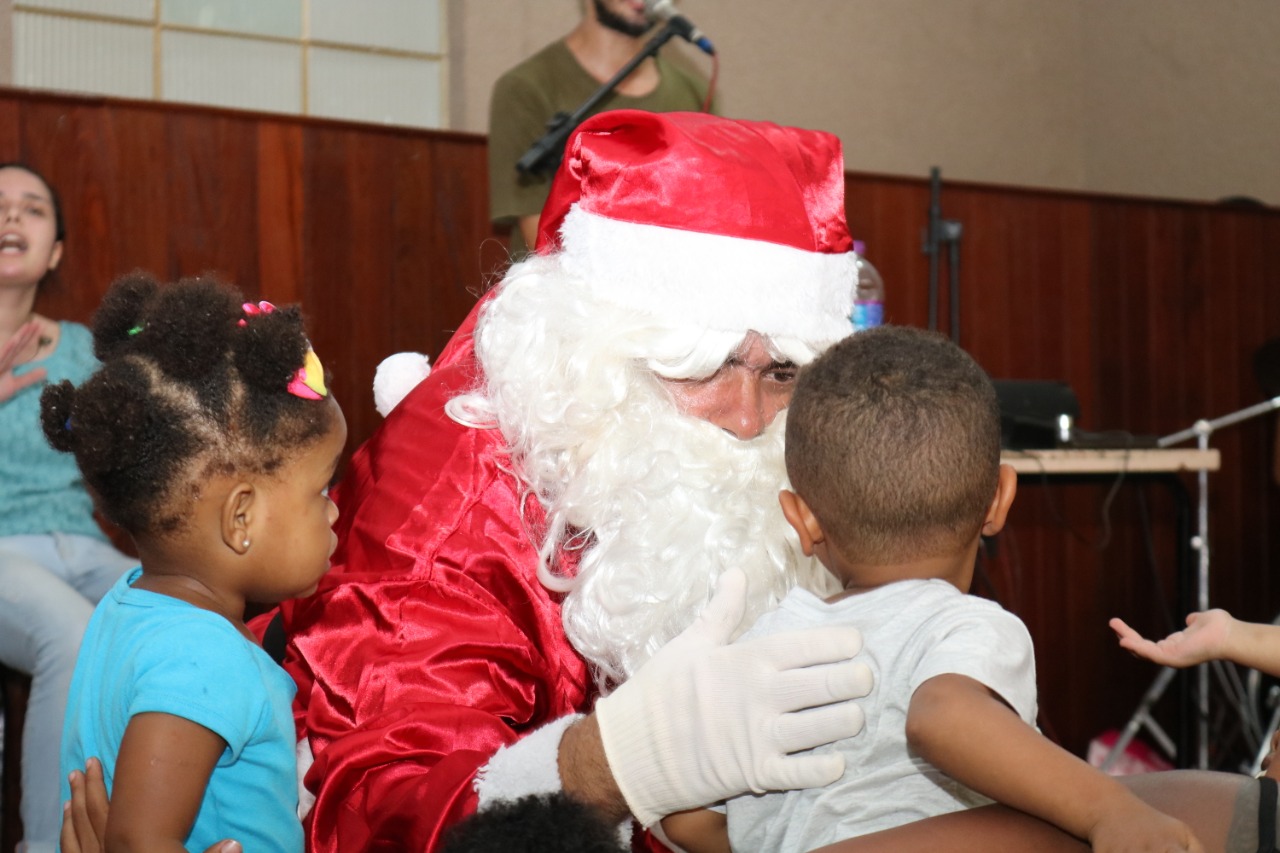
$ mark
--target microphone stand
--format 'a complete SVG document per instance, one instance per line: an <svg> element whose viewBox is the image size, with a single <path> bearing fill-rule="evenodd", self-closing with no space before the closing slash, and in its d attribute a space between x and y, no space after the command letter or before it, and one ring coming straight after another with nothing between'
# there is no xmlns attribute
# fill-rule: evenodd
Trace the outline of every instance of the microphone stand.
<svg viewBox="0 0 1280 853"><path fill-rule="evenodd" d="M598 89L571 114L557 112L547 121L547 130L525 153L516 164L516 169L523 174L540 174L553 172L559 165L568 136L604 98L610 94L622 80L629 76L642 61L656 54L661 47L674 36L678 35L692 41L692 25L684 18L676 16L669 19L661 29L644 45L640 51L609 80Z"/></svg>
<svg viewBox="0 0 1280 853"><path fill-rule="evenodd" d="M1208 470L1202 467L1197 474L1198 493L1197 530L1190 543L1198 555L1198 567L1196 581L1196 611L1209 610L1209 570L1210 566L1208 500ZM1207 450L1209 437L1214 431L1280 408L1280 395L1271 399L1212 420L1198 420L1192 427L1158 439L1157 447L1164 448L1195 437L1199 450ZM1197 703L1197 767L1203 770L1208 768L1209 684L1209 663L1197 665L1196 699Z"/></svg>
<svg viewBox="0 0 1280 853"><path fill-rule="evenodd" d="M923 252L929 257L929 288L928 297L929 309L928 329L936 332L938 320L939 255L943 243L949 246L949 270L950 334L953 341L958 344L960 339L959 285L959 241L962 234L962 226L959 221L942 219L940 199L941 189L940 168L932 167L930 174L930 202L924 238Z"/></svg>

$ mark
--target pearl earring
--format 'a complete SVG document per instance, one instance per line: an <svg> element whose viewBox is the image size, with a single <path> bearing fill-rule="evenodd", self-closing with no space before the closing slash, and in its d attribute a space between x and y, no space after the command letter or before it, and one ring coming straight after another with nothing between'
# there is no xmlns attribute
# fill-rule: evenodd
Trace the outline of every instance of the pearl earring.
<svg viewBox="0 0 1280 853"><path fill-rule="evenodd" d="M250 542L249 538L245 538L242 544L243 544L243 548L247 550L250 546Z"/></svg>

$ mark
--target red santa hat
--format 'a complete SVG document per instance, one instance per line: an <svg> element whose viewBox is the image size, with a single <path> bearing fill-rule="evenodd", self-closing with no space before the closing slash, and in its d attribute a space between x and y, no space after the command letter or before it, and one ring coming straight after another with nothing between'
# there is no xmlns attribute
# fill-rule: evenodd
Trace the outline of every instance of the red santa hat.
<svg viewBox="0 0 1280 853"><path fill-rule="evenodd" d="M559 253L566 268L581 277L602 298L677 326L692 323L724 331L754 331L823 345L848 336L856 276L852 246L844 212L844 171L840 141L831 134L754 121L731 120L702 113L654 113L620 109L585 120L572 134L540 220L537 249L540 254Z"/></svg>

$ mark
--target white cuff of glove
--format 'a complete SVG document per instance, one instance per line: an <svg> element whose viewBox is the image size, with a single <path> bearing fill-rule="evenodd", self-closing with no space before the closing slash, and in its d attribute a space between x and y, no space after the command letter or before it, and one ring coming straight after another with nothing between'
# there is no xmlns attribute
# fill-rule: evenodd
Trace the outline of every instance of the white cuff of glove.
<svg viewBox="0 0 1280 853"><path fill-rule="evenodd" d="M583 715L569 715L549 723L509 745L500 749L478 773L474 781L474 786L479 798L478 809L482 810L496 801L515 800L527 795L550 793L562 790L558 760L560 741L566 729Z"/></svg>

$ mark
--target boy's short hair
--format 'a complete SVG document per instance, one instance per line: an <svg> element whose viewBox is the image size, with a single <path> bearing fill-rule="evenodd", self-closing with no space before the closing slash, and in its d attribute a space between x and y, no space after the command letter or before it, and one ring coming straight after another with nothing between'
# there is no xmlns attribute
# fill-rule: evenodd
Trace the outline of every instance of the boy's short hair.
<svg viewBox="0 0 1280 853"><path fill-rule="evenodd" d="M965 352L942 335L908 327L886 326L853 334L801 371L787 416L785 461L793 489L803 498L834 545L850 560L881 563L935 556L966 543L978 534L998 483L1001 438L999 406L992 383L980 366Z"/></svg>

